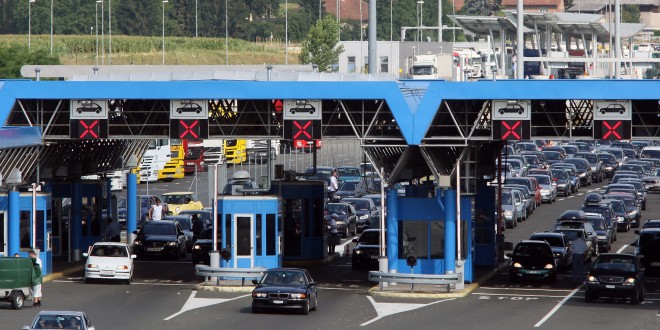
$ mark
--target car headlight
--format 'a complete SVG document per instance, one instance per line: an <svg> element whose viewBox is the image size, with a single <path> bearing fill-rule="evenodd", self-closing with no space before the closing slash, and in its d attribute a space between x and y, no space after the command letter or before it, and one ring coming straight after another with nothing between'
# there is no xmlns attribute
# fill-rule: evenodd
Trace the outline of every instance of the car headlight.
<svg viewBox="0 0 660 330"><path fill-rule="evenodd" d="M606 240L607 238L608 237L603 235L599 235L598 234L597 239L602 240Z"/></svg>
<svg viewBox="0 0 660 330"><path fill-rule="evenodd" d="M257 292L253 292L252 295L253 297L258 298L265 298L267 297L267 293Z"/></svg>
<svg viewBox="0 0 660 330"><path fill-rule="evenodd" d="M621 222L625 220L625 218L623 217L617 217L617 221L621 221Z"/></svg>
<svg viewBox="0 0 660 330"><path fill-rule="evenodd" d="M584 173L580 173L579 176L581 178L586 176L586 172Z"/></svg>
<svg viewBox="0 0 660 330"><path fill-rule="evenodd" d="M197 244L193 246L193 250L201 250L201 246Z"/></svg>
<svg viewBox="0 0 660 330"><path fill-rule="evenodd" d="M516 262L513 264L514 269L515 268L522 268L522 265L520 263Z"/></svg>
<svg viewBox="0 0 660 330"><path fill-rule="evenodd" d="M98 265L94 264L87 264L87 268L90 269L97 269L99 268Z"/></svg>
<svg viewBox="0 0 660 330"><path fill-rule="evenodd" d="M127 270L130 268L126 265L120 265L115 268L118 270Z"/></svg>
<svg viewBox="0 0 660 330"><path fill-rule="evenodd" d="M176 246L178 242L168 242L167 245L170 246Z"/></svg>
<svg viewBox="0 0 660 330"><path fill-rule="evenodd" d="M304 299L308 296L304 293L299 293L297 294L293 293L295 294L291 294L291 298L296 299Z"/></svg>
<svg viewBox="0 0 660 330"><path fill-rule="evenodd" d="M562 254L560 253L554 253L554 257L558 257L557 258L562 256Z"/></svg>
<svg viewBox="0 0 660 330"><path fill-rule="evenodd" d="M595 276L591 275L590 274L587 278L587 281L590 282L597 282L597 280Z"/></svg>
<svg viewBox="0 0 660 330"><path fill-rule="evenodd" d="M505 211L505 216L511 216L512 215L512 211Z"/></svg>
<svg viewBox="0 0 660 330"><path fill-rule="evenodd" d="M637 214L637 211L635 210L633 210L628 213L630 216L633 216Z"/></svg>
<svg viewBox="0 0 660 330"><path fill-rule="evenodd" d="M626 285L634 285L636 280L635 279L635 278L630 277L632 278L627 278L625 282L623 283Z"/></svg>
<svg viewBox="0 0 660 330"><path fill-rule="evenodd" d="M369 215L365 215L367 214L360 216L359 217L360 220L365 220L369 218Z"/></svg>
<svg viewBox="0 0 660 330"><path fill-rule="evenodd" d="M559 186L557 187L560 187L565 188L566 187L566 183L561 183L557 185Z"/></svg>
<svg viewBox="0 0 660 330"><path fill-rule="evenodd" d="M363 251L361 250L356 250L355 249L354 254L358 255L363 254Z"/></svg>
<svg viewBox="0 0 660 330"><path fill-rule="evenodd" d="M554 267L554 265L550 264L546 264L544 267L544 269L553 269Z"/></svg>
<svg viewBox="0 0 660 330"><path fill-rule="evenodd" d="M134 240L134 245L141 245L142 243L142 242L138 240Z"/></svg>

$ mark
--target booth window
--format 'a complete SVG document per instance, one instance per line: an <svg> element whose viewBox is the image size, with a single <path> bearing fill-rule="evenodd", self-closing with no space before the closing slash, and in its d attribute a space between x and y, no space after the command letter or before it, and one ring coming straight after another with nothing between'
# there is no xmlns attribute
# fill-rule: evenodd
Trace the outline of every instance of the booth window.
<svg viewBox="0 0 660 330"><path fill-rule="evenodd" d="M389 57L387 56L381 56L380 59L381 60L380 69L381 73L387 73L390 71L388 70L389 64Z"/></svg>
<svg viewBox="0 0 660 330"><path fill-rule="evenodd" d="M444 256L444 223L440 221L399 221L399 238L398 249L399 259L404 259L410 256L414 256L418 259L442 259Z"/></svg>
<svg viewBox="0 0 660 330"><path fill-rule="evenodd" d="M5 213L3 212L4 213L0 213L0 254L3 254L5 251L6 242L5 241L6 232L5 231L5 223L6 225L5 218Z"/></svg>
<svg viewBox="0 0 660 330"><path fill-rule="evenodd" d="M44 216L44 211L37 211L36 228L36 245L34 245L42 251L46 251L47 250L44 244L44 225L45 221Z"/></svg>
<svg viewBox="0 0 660 330"><path fill-rule="evenodd" d="M355 56L348 56L347 59L348 64L347 65L347 73L351 74L356 73L356 60Z"/></svg>
<svg viewBox="0 0 660 330"><path fill-rule="evenodd" d="M263 251L262 246L262 215L260 214L256 214L256 231L255 235L256 239L256 254L257 256L261 256Z"/></svg>
<svg viewBox="0 0 660 330"><path fill-rule="evenodd" d="M232 227L231 214L226 214L225 223L225 228L226 232L225 234L226 238L226 242L225 247L227 248L231 248L232 240L232 236L231 238L232 232Z"/></svg>
<svg viewBox="0 0 660 330"><path fill-rule="evenodd" d="M30 211L20 211L20 247L23 252L23 250L28 251L31 247L31 222Z"/></svg>
<svg viewBox="0 0 660 330"><path fill-rule="evenodd" d="M266 217L266 255L276 255L277 248L275 215L273 214L267 214Z"/></svg>

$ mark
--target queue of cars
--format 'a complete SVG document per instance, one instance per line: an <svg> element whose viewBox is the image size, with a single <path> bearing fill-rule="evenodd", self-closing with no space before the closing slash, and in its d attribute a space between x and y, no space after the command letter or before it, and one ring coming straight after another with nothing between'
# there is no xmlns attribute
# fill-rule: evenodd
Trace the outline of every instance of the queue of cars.
<svg viewBox="0 0 660 330"><path fill-rule="evenodd" d="M635 231L637 239L629 245L636 247L633 254L609 253L613 242L617 240L617 232L626 231L641 225L642 211L646 209L646 197L651 189L656 189L656 177L660 163L660 148L648 143L628 143L619 141L610 145L604 142L596 143L588 150L574 152L572 158L563 158L563 153L570 154L572 148L553 147L551 151L544 149L555 161L551 168L563 162L576 165L582 185L610 178L610 182L602 191L587 194L580 210L568 210L561 214L548 231L534 233L526 240L520 241L510 254L509 275L510 282L525 279L539 279L555 282L558 272L570 268L574 256L571 246L573 240L580 236L588 243L584 262L592 263L585 280L585 301L590 302L602 297L616 297L629 299L632 304L637 304L644 300L645 274L650 270L660 270L660 220L648 220L642 229ZM588 167L583 163L575 159L589 161Z"/></svg>

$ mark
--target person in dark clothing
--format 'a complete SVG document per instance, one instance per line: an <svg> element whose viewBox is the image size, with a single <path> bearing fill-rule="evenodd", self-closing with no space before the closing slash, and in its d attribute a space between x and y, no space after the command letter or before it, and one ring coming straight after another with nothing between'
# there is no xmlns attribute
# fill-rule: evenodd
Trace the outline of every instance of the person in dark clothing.
<svg viewBox="0 0 660 330"><path fill-rule="evenodd" d="M120 233L121 235L121 229L120 225L116 222L114 222L110 217L107 222L107 226L105 231L103 235L104 239L113 242L120 242L121 240Z"/></svg>
<svg viewBox="0 0 660 330"><path fill-rule="evenodd" d="M192 218L192 228L193 234L195 238L198 237L204 228L204 221L200 219L198 215L193 213Z"/></svg>

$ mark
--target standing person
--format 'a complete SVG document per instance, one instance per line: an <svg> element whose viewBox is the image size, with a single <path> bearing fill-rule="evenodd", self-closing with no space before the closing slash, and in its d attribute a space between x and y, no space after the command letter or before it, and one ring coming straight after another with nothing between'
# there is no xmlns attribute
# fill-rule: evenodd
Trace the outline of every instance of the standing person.
<svg viewBox="0 0 660 330"><path fill-rule="evenodd" d="M330 235L328 239L328 253L330 254L334 254L338 239L338 231L336 221L337 214L333 213L330 218L329 224L330 230Z"/></svg>
<svg viewBox="0 0 660 330"><path fill-rule="evenodd" d="M30 250L27 255L32 259L33 263L34 270L34 274L32 282L32 287L31 289L34 302L32 306L35 308L41 308L41 301L42 295L41 288L43 279L42 278L42 262L40 258L36 254L35 250Z"/></svg>
<svg viewBox="0 0 660 330"><path fill-rule="evenodd" d="M116 222L113 222L112 218L108 218L107 222L107 226L105 231L103 235L103 239L112 242L121 242L121 229L120 225Z"/></svg>
<svg viewBox="0 0 660 330"><path fill-rule="evenodd" d="M585 269L584 264L585 254L588 248L585 240L583 236L582 237L582 232L578 232L577 238L572 242L571 246L573 250L572 269L573 267L573 284L583 283L584 279L584 275Z"/></svg>
<svg viewBox="0 0 660 330"><path fill-rule="evenodd" d="M155 202L155 204L151 205L151 206L148 212L148 219L151 220L162 220L163 216L163 214L166 210L166 209L162 204L160 199L156 197Z"/></svg>
<svg viewBox="0 0 660 330"><path fill-rule="evenodd" d="M200 234L204 228L204 223L199 217L197 214L193 214L192 217L192 229L194 237L195 238L197 238Z"/></svg>
<svg viewBox="0 0 660 330"><path fill-rule="evenodd" d="M329 197L330 201L332 201L334 197L334 193L339 189L338 184L338 170L334 169L330 178L330 184L328 187Z"/></svg>

